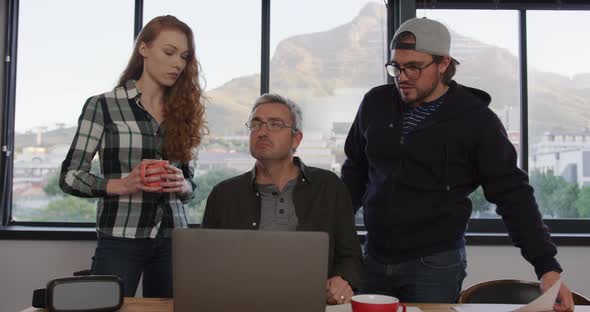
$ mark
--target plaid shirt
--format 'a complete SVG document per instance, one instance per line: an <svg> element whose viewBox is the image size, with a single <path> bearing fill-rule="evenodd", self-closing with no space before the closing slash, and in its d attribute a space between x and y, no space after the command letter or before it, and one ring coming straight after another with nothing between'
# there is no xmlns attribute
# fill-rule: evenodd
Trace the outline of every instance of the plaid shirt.
<svg viewBox="0 0 590 312"><path fill-rule="evenodd" d="M169 237L172 227L188 227L184 204L191 200L196 192L196 185L192 179L194 175L192 165L175 162L170 163L181 169L192 190L191 194L184 196L174 193L153 193L140 191L133 194L119 196L106 194L107 179L117 179L125 177L144 159L162 159L161 147L163 140L164 130L139 103L140 95L134 80L128 80L124 86L116 88L112 91L89 98L85 104L78 122L78 128L69 151L62 165L60 177L60 186L65 193L81 197L98 197L96 226L98 231L115 237L134 238L154 238L162 226L164 237ZM102 176L98 176L90 173L92 160L98 151Z"/></svg>

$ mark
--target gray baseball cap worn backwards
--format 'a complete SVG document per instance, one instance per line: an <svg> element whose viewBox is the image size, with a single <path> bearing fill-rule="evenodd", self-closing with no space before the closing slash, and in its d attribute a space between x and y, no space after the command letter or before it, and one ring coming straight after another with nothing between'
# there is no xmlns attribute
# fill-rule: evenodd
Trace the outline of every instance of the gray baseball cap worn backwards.
<svg viewBox="0 0 590 312"><path fill-rule="evenodd" d="M450 34L446 26L439 22L431 19L423 18L412 18L401 24L395 33L390 46L391 50L396 49L400 49L413 50L426 53L433 55L446 56L450 56L450 43L451 41ZM416 43L407 43L401 42L397 36L408 31L414 35L416 39ZM453 58L451 58L454 63L459 64L459 62Z"/></svg>

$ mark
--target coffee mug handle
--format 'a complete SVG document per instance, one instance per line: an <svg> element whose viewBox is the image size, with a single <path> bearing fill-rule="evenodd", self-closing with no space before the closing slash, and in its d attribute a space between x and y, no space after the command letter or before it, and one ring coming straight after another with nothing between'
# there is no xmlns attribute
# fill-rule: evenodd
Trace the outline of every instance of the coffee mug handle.
<svg viewBox="0 0 590 312"><path fill-rule="evenodd" d="M406 312L406 305L404 303L400 303L400 306L404 308L403 309L402 312ZM399 306L398 309L399 311Z"/></svg>
<svg viewBox="0 0 590 312"><path fill-rule="evenodd" d="M140 178L142 183L145 184L146 172L145 172L147 168L147 165L145 164L141 164L140 167L141 170L140 174Z"/></svg>

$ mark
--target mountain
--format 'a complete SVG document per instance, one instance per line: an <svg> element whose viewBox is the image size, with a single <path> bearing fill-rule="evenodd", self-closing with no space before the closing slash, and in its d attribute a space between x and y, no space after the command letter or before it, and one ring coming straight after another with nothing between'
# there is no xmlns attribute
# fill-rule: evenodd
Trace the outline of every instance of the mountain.
<svg viewBox="0 0 590 312"><path fill-rule="evenodd" d="M386 19L382 5L371 5L364 7L358 16L351 22L327 31L295 36L284 40L279 43L270 62L271 92L287 95L298 103L307 97L330 96L336 88L363 87L382 84L384 80L383 71L386 54L382 42L386 36L384 32ZM224 85L209 92L210 100L207 110L211 132L215 134L231 132L233 126L242 124L247 120L253 100L258 96L259 88L257 84L260 79L258 75L235 79Z"/></svg>
<svg viewBox="0 0 590 312"><path fill-rule="evenodd" d="M577 130L586 127L590 124L590 112L586 109L590 103L588 99L590 95L590 74L578 75L572 79L553 73L542 72L529 65L528 75L529 133L533 144L544 132L557 128L568 128L572 130ZM453 33L453 44L454 56L461 62L456 79L461 83L485 90L492 95L491 107L497 112L505 123L507 118L501 114L507 107L511 107L509 121L519 123L520 117L520 111L519 67L518 58L505 49L481 43L476 40ZM519 129L518 125L512 124L511 129Z"/></svg>
<svg viewBox="0 0 590 312"><path fill-rule="evenodd" d="M368 4L352 22L327 31L296 36L282 41L279 45L271 61L271 89L279 89L292 90L293 88L319 96L331 95L334 89L339 88L361 87L381 83L383 79L384 60L387 53L382 43L386 37L384 28L386 20L385 12L382 5L376 4Z"/></svg>
<svg viewBox="0 0 590 312"><path fill-rule="evenodd" d="M213 135L232 135L237 131L245 129L245 124L249 115L251 106L253 101L260 93L260 75L254 75L242 77L233 79L219 87L206 93L206 103L205 101L207 125Z"/></svg>
<svg viewBox="0 0 590 312"><path fill-rule="evenodd" d="M280 42L271 60L271 91L284 94L296 100L313 97L331 96L337 88L371 87L381 84L384 79L383 65L385 61L386 51L383 44L385 36L385 11L383 5L369 2L351 22L326 31L290 37ZM505 123L509 120L511 130L519 129L520 110L519 67L518 58L505 49L483 43L456 33L452 31L453 56L460 61L456 80L463 84L485 90L494 96L491 105ZM566 125L572 129L579 129L590 125L590 110L584 108L589 107L590 85L590 74L578 75L573 79L555 74L529 69L529 132L535 139L545 131ZM211 100L207 109L212 134L231 131L232 125L240 125L247 119L251 103L257 95L259 76L237 78L210 92Z"/></svg>
<svg viewBox="0 0 590 312"><path fill-rule="evenodd" d="M306 110L325 103L327 99L334 98L333 102L342 103L342 107L356 107L362 96L345 97L338 90L354 88L365 90L381 84L385 81L383 65L386 61L385 28L386 19L384 5L377 3L368 3L351 22L325 31L294 36L279 42L271 60L271 91L285 95L300 103ZM455 32L451 28L453 56L461 62L458 68L456 79L460 83L485 90L492 95L491 107L500 117L510 130L519 130L520 116L519 62L517 57L505 49L483 43ZM529 87L529 132L533 138L532 143L546 131L559 127L574 130L578 130L590 125L590 73L578 75L572 79L557 74L543 72L530 68L528 73ZM218 88L207 92L206 110L208 123L212 135L230 135L244 132L244 125L249 115L252 103L259 94L260 86L260 75L236 77ZM35 135L17 137L17 142L35 143ZM48 134L43 137L58 140L65 137L62 133ZM333 111L332 106L325 106L322 113ZM350 112L350 121L354 116L354 112ZM68 136L66 144L70 142L72 136Z"/></svg>

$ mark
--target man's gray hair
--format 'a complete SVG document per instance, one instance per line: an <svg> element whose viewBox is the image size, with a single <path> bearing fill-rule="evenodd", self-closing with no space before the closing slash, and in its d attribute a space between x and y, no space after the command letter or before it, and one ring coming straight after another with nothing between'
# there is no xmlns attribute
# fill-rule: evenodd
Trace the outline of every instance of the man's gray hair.
<svg viewBox="0 0 590 312"><path fill-rule="evenodd" d="M257 107L263 104L272 103L278 103L286 106L290 110L293 123L291 126L295 129L292 129L293 132L300 132L302 129L303 118L301 109L298 104L286 97L282 96L278 94L271 93L267 93L260 96L255 100L251 113L252 114Z"/></svg>

